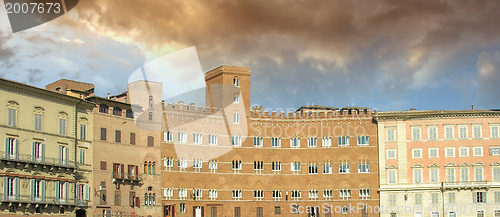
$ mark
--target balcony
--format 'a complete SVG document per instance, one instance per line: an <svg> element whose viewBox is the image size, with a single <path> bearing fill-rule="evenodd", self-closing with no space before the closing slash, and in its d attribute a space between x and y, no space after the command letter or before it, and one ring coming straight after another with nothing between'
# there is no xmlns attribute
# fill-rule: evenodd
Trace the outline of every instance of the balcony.
<svg viewBox="0 0 500 217"><path fill-rule="evenodd" d="M443 182L443 189L447 190L450 189L488 189L491 185L492 184L487 181L460 181L456 182Z"/></svg>
<svg viewBox="0 0 500 217"><path fill-rule="evenodd" d="M48 205L61 206L88 207L88 201L84 200L76 199L63 198L47 197L35 197L31 195L15 195L11 196L2 194L0 194L0 199L2 203L12 203L27 204L25 205L32 204Z"/></svg>
<svg viewBox="0 0 500 217"><path fill-rule="evenodd" d="M142 179L140 175L133 173L123 173L113 172L112 176L113 180L113 183L119 183L135 185L139 185L142 181Z"/></svg>
<svg viewBox="0 0 500 217"><path fill-rule="evenodd" d="M50 170L56 170L55 172L63 173L66 172L73 173L76 169L75 165L75 161L63 160L59 158L44 157L42 158L35 158L34 156L26 154L17 154L13 155L2 151L0 151L0 160L5 162L8 164L15 163L15 167L19 166L23 169L25 165L32 165L35 167L41 166L41 168L47 168Z"/></svg>

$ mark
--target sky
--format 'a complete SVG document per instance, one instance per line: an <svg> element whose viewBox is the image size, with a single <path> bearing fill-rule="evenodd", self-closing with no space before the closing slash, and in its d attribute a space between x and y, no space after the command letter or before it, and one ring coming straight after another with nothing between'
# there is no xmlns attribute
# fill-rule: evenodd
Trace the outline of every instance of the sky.
<svg viewBox="0 0 500 217"><path fill-rule="evenodd" d="M195 46L203 72L221 65L245 66L251 68L251 103L268 109L285 110L313 104L338 107L361 106L380 110L437 109L449 110L470 109L472 104L481 109L500 109L500 1L475 0L453 1L425 0L412 1L404 0L358 1L338 0L215 0L211 1L195 0L148 0L84 0L68 13L48 23L17 33L12 32L4 6L0 5L0 77L42 87L61 78L71 79L96 84L96 95L117 94L125 91L129 76L142 65L164 55Z"/></svg>

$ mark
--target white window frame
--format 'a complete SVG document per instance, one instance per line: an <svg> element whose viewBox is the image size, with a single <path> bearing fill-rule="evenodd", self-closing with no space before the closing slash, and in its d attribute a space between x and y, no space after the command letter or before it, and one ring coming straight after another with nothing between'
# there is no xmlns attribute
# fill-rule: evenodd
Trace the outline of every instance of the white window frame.
<svg viewBox="0 0 500 217"><path fill-rule="evenodd" d="M496 139L500 138L500 124L490 124L490 138L495 139Z"/></svg>
<svg viewBox="0 0 500 217"><path fill-rule="evenodd" d="M210 134L212 135L208 135L208 144L212 146L217 146L218 140L218 136L214 134Z"/></svg>
<svg viewBox="0 0 500 217"><path fill-rule="evenodd" d="M242 196L242 190L236 189L234 190L232 190L232 196L233 200L241 200Z"/></svg>
<svg viewBox="0 0 500 217"><path fill-rule="evenodd" d="M397 149L387 149L387 159L397 159ZM394 157L391 157L391 156L390 152L394 152Z"/></svg>
<svg viewBox="0 0 500 217"><path fill-rule="evenodd" d="M454 131L455 125L444 125L444 132L445 140L453 140L454 138Z"/></svg>
<svg viewBox="0 0 500 217"><path fill-rule="evenodd" d="M449 158L453 158L457 155L455 154L456 148L454 147L445 147L445 157ZM450 155L448 150L453 150L453 153L454 154Z"/></svg>
<svg viewBox="0 0 500 217"><path fill-rule="evenodd" d="M308 138L307 139L307 147L310 148L316 148L317 146L317 137L310 137Z"/></svg>
<svg viewBox="0 0 500 217"><path fill-rule="evenodd" d="M432 125L430 126L428 126L428 140L436 140L440 139L438 137L438 126Z"/></svg>
<svg viewBox="0 0 500 217"><path fill-rule="evenodd" d="M469 147L459 147L459 157L469 157ZM466 150L466 153L464 153L464 150Z"/></svg>
<svg viewBox="0 0 500 217"><path fill-rule="evenodd" d="M332 145L332 137L322 137L322 147L331 147Z"/></svg>
<svg viewBox="0 0 500 217"><path fill-rule="evenodd" d="M271 138L272 146L274 148L281 148L281 138Z"/></svg>
<svg viewBox="0 0 500 217"><path fill-rule="evenodd" d="M472 124L472 138L474 139L478 139L482 138L482 124ZM477 131L478 130L480 131Z"/></svg>
<svg viewBox="0 0 500 217"><path fill-rule="evenodd" d="M482 157L484 155L483 148L482 146L477 146L473 147L473 156L476 157Z"/></svg>
<svg viewBox="0 0 500 217"><path fill-rule="evenodd" d="M462 124L458 125L458 134L459 132L458 138L461 139L468 139L468 125L467 125ZM465 132L464 130L465 128Z"/></svg>
<svg viewBox="0 0 500 217"><path fill-rule="evenodd" d="M345 161L343 161L339 163L339 174L349 174L350 172L350 163Z"/></svg>
<svg viewBox="0 0 500 217"><path fill-rule="evenodd" d="M410 127L411 129L412 142L413 141L421 141L421 126L414 126Z"/></svg>
<svg viewBox="0 0 500 217"><path fill-rule="evenodd" d="M424 183L423 182L423 169L421 168L413 168L413 183L418 184Z"/></svg>
<svg viewBox="0 0 500 217"><path fill-rule="evenodd" d="M429 168L429 182L432 183L439 183L440 179L439 175L440 171L439 168Z"/></svg>
<svg viewBox="0 0 500 217"><path fill-rule="evenodd" d="M357 145L360 146L369 146L369 136L365 135L366 136L357 136Z"/></svg>
<svg viewBox="0 0 500 217"><path fill-rule="evenodd" d="M429 148L428 150L429 158L439 158L439 148ZM431 153L434 151L435 151L436 155L435 156Z"/></svg>
<svg viewBox="0 0 500 217"><path fill-rule="evenodd" d="M422 158L422 149L420 148L415 148L413 149L412 150L412 158L417 159L417 158L420 159Z"/></svg>
<svg viewBox="0 0 500 217"><path fill-rule="evenodd" d="M351 189L341 189L339 190L340 200L349 200L351 197Z"/></svg>
<svg viewBox="0 0 500 217"><path fill-rule="evenodd" d="M290 147L293 148L300 148L300 138L290 138Z"/></svg>
<svg viewBox="0 0 500 217"><path fill-rule="evenodd" d="M386 127L385 131L386 135L386 141L389 142L395 142L397 138L396 137L396 128L394 127Z"/></svg>
<svg viewBox="0 0 500 217"><path fill-rule="evenodd" d="M350 145L350 136L339 136L338 139L338 146L341 147L346 147Z"/></svg>

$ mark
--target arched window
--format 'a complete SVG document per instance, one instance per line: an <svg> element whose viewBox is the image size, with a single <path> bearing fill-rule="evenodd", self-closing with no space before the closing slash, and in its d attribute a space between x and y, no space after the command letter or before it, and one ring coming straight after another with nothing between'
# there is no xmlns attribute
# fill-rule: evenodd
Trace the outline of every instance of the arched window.
<svg viewBox="0 0 500 217"><path fill-rule="evenodd" d="M148 165L146 160L144 163L144 174L145 174L149 173L147 171Z"/></svg>
<svg viewBox="0 0 500 217"><path fill-rule="evenodd" d="M122 109L118 107L113 107L113 115L120 116L122 116Z"/></svg>
<svg viewBox="0 0 500 217"><path fill-rule="evenodd" d="M148 147L154 147L154 137L152 136L148 136Z"/></svg>
<svg viewBox="0 0 500 217"><path fill-rule="evenodd" d="M149 112L148 116L148 120L151 121L153 120L153 113L151 112Z"/></svg>
<svg viewBox="0 0 500 217"><path fill-rule="evenodd" d="M238 87L239 87L239 78L238 77L234 77L233 80L233 86Z"/></svg>
<svg viewBox="0 0 500 217"><path fill-rule="evenodd" d="M153 193L151 197L152 203L151 202L152 206L154 206L156 202L155 199L155 193Z"/></svg>
<svg viewBox="0 0 500 217"><path fill-rule="evenodd" d="M129 118L134 118L134 114L132 110L126 110L126 117Z"/></svg>
<svg viewBox="0 0 500 217"><path fill-rule="evenodd" d="M153 160L152 165L151 174L155 174L155 163Z"/></svg>
<svg viewBox="0 0 500 217"><path fill-rule="evenodd" d="M101 113L105 113L107 114L109 110L109 107L108 106L104 104L100 104L99 107L99 112Z"/></svg>
<svg viewBox="0 0 500 217"><path fill-rule="evenodd" d="M144 197L145 205L149 205L149 202L148 204L149 200L148 193L145 193Z"/></svg>

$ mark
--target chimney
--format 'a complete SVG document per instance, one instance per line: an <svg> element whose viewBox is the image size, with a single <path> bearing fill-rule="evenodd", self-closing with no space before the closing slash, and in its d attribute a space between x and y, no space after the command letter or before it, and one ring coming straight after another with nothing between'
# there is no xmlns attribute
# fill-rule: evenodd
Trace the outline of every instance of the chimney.
<svg viewBox="0 0 500 217"><path fill-rule="evenodd" d="M472 105L472 109L474 112L475 109L475 105Z"/></svg>
<svg viewBox="0 0 500 217"><path fill-rule="evenodd" d="M107 99L110 99L110 93L107 93Z"/></svg>
<svg viewBox="0 0 500 217"><path fill-rule="evenodd" d="M416 111L416 108L410 108L410 111Z"/></svg>

